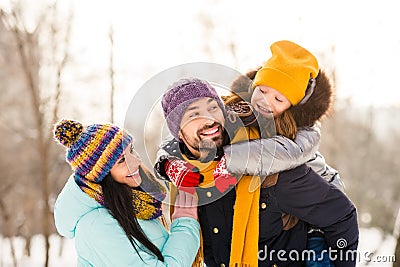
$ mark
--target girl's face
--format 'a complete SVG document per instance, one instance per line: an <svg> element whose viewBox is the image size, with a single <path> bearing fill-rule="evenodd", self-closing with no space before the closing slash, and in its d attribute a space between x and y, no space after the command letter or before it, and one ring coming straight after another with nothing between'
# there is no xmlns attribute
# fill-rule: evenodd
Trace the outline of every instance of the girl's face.
<svg viewBox="0 0 400 267"><path fill-rule="evenodd" d="M141 164L141 160L138 153L133 149L133 145L131 142L127 147L124 152L111 169L110 171L111 175L115 181L120 183L125 184L131 187L138 187L141 183L141 178L139 174L139 165Z"/></svg>
<svg viewBox="0 0 400 267"><path fill-rule="evenodd" d="M251 99L251 104L254 108L258 112L265 117L276 117L283 113L283 112L291 107L291 104L287 98L282 94L276 90L270 87L262 85L258 85L260 86L255 87Z"/></svg>

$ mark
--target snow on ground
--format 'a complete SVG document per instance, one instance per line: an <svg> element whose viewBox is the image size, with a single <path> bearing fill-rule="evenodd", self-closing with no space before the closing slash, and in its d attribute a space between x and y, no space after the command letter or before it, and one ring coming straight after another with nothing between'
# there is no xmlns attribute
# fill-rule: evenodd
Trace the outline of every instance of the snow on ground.
<svg viewBox="0 0 400 267"><path fill-rule="evenodd" d="M392 266L394 261L394 252L396 244L396 240L393 236L389 235L385 237L379 229L373 228L360 228L360 238L359 243L358 250L360 257L359 264L358 262L357 266L369 266L376 267L374 266L387 267Z"/></svg>
<svg viewBox="0 0 400 267"><path fill-rule="evenodd" d="M65 267L76 266L76 254L74 244L74 240L63 238L57 235L52 235L50 239L50 253L49 265L56 267ZM23 250L25 246L25 239L18 237L14 238L14 243L16 251L17 265L19 267L40 267L44 266L45 255L44 242L44 238L41 236L35 236L31 241L31 257L23 256ZM9 239L5 239L0 237L0 267L13 267L12 260ZM59 254L61 242L63 242L63 249L61 255Z"/></svg>
<svg viewBox="0 0 400 267"><path fill-rule="evenodd" d="M393 236L388 236L384 237L381 231L375 228L360 228L360 241L358 250L359 260L357 264L358 267L371 266L387 267L392 266L396 241ZM50 266L59 267L76 266L76 254L74 246L74 241L66 238L62 239L57 234L50 237ZM42 236L35 236L31 242L31 257L23 256L23 249L25 246L25 239L16 236L13 240L16 249L17 265L19 267L41 267L44 263L44 240ZM9 239L5 239L0 236L0 267L12 267L12 259L10 251L10 246ZM61 242L64 242L62 252L60 255L60 250Z"/></svg>

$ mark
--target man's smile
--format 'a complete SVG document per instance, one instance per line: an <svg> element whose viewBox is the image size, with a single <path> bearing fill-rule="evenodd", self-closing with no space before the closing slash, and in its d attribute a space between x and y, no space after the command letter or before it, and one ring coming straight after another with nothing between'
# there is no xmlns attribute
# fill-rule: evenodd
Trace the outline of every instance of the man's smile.
<svg viewBox="0 0 400 267"><path fill-rule="evenodd" d="M212 128L210 128L201 132L200 135L201 136L208 137L206 138L211 138L216 136L220 134L220 128L218 124L217 126L216 126Z"/></svg>

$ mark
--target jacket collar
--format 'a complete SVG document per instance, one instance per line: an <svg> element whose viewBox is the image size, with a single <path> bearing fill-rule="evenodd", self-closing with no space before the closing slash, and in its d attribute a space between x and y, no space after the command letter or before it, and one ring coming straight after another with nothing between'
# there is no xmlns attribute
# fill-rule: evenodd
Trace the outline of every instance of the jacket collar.
<svg viewBox="0 0 400 267"><path fill-rule="evenodd" d="M54 215L56 227L59 233L64 236L71 238L75 238L75 230L78 223L81 218L86 214L96 209L104 207L97 202L82 191L76 183L73 175L71 175L63 189L57 198L54 209Z"/></svg>
<svg viewBox="0 0 400 267"><path fill-rule="evenodd" d="M162 147L169 155L177 157L181 159L183 159L183 155L185 155L188 159L192 160L196 160L196 157L191 153L189 149L182 141L178 141L174 139L173 139L168 142ZM223 148L219 148L217 152L217 157L213 160L220 160L221 158L224 154Z"/></svg>

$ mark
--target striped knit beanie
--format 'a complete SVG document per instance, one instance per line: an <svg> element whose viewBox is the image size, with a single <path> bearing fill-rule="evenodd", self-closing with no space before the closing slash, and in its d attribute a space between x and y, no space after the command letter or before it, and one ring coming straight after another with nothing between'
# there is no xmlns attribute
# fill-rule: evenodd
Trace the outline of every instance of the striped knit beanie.
<svg viewBox="0 0 400 267"><path fill-rule="evenodd" d="M67 148L66 159L71 166L73 171L80 177L84 177L88 180L99 184L109 172L113 166L133 139L133 137L125 131L117 126L112 124L95 124L85 127L78 121L63 119L56 124L54 130L54 137L58 142Z"/></svg>

